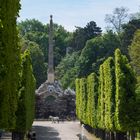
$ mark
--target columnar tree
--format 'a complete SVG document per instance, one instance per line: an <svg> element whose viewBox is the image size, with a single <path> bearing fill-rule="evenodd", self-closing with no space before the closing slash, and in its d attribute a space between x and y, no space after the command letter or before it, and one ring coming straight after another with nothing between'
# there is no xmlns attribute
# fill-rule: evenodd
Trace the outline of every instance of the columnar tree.
<svg viewBox="0 0 140 140"><path fill-rule="evenodd" d="M140 29L136 31L134 37L134 38L131 45L130 44L129 50L129 54L131 59L131 63L135 70L137 75L138 79L140 79Z"/></svg>
<svg viewBox="0 0 140 140"><path fill-rule="evenodd" d="M87 101L86 88L86 78L81 78L80 81L80 119L83 120L81 121L85 123L86 121L86 109Z"/></svg>
<svg viewBox="0 0 140 140"><path fill-rule="evenodd" d="M139 122L140 118L140 54L139 56L140 52L140 30L138 30L135 32L134 39L133 37L132 43L129 47L129 54L131 59L131 63L136 73L137 82L136 91L136 105L135 114L138 114L134 117L137 117L135 123L136 121L137 126L138 126L140 126L140 120ZM138 127L138 131L140 128Z"/></svg>
<svg viewBox="0 0 140 140"><path fill-rule="evenodd" d="M104 83L105 85L104 81L105 83L104 79L104 75L105 77L104 72L104 68L103 63L100 67L99 72L100 73L99 80L99 90L98 105L97 117L98 121L97 120L98 124L98 127L102 129L106 128L105 127L105 90Z"/></svg>
<svg viewBox="0 0 140 140"><path fill-rule="evenodd" d="M137 115L133 112L136 110L135 105L135 84L136 82L134 73L126 57L122 55L119 49L118 48L115 52L115 68L116 84L116 88L115 105L115 126L117 130L121 131L125 131L132 130L134 129L136 124L135 123L135 119Z"/></svg>
<svg viewBox="0 0 140 140"><path fill-rule="evenodd" d="M1 0L0 3L0 127L6 129L13 129L15 125L16 115L15 117L15 112L17 109L17 98L19 82L20 62L20 48L18 45L18 40L16 26L16 21L20 7L19 0Z"/></svg>
<svg viewBox="0 0 140 140"><path fill-rule="evenodd" d="M113 130L114 128L114 120L115 104L115 74L114 61L112 57L110 57L106 60L105 61L103 65L104 65L104 83L105 99L105 128L108 130Z"/></svg>
<svg viewBox="0 0 140 140"><path fill-rule="evenodd" d="M80 94L79 101L80 99L80 105L78 109L79 112L80 110L80 115L79 119L85 124L89 125L93 128L98 128L98 132L100 133L96 133L96 129L95 129L95 133L99 136L103 139L107 138L108 139L114 139L114 137L113 133L109 133L112 134L109 136L107 132L105 136L105 131L103 130L111 131L109 132L115 131L116 133L116 139L124 139L124 132L129 131L131 132L131 138L134 139L134 134L133 136L135 130L138 131L139 129L139 96L137 96L138 92L138 90L135 94L135 89L136 81L135 74L131 66L126 57L126 56L122 55L119 49L118 48L115 52L115 60L111 57L105 60L103 64L101 66L100 64L99 75L99 82L98 80L95 73L90 74L87 78L87 82L85 78L81 78L79 86L80 90L79 92Z"/></svg>
<svg viewBox="0 0 140 140"><path fill-rule="evenodd" d="M22 57L22 65L21 82L21 86L20 91L18 97L18 108L16 112L16 126L13 134L17 134L18 133L20 137L23 137L26 132L32 127L33 119L34 121L35 99L35 79L34 77L32 68L30 55L28 51L25 51ZM15 135L12 137L16 139Z"/></svg>
<svg viewBox="0 0 140 140"><path fill-rule="evenodd" d="M80 80L80 79L77 78L75 82L76 86L76 114L79 119L80 113L79 109L80 111L80 84L79 86L80 82L79 84Z"/></svg>
<svg viewBox="0 0 140 140"><path fill-rule="evenodd" d="M87 117L86 117L88 125L89 125L94 128L98 127L97 126L97 119L96 115L97 113L97 109L98 93L98 79L96 74L94 73L92 73L88 76L87 81L87 94L88 92L87 96L88 94L87 101L87 109L86 113Z"/></svg>

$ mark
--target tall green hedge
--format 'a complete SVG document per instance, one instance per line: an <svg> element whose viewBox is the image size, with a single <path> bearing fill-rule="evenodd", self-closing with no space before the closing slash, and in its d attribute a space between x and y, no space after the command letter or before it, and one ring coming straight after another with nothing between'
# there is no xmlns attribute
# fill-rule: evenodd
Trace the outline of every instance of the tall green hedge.
<svg viewBox="0 0 140 140"><path fill-rule="evenodd" d="M76 88L76 114L79 119L81 118L79 118L80 114L80 83L79 85L80 79L77 78L75 82Z"/></svg>
<svg viewBox="0 0 140 140"><path fill-rule="evenodd" d="M25 132L31 128L34 119L35 107L35 79L33 73L31 62L30 54L27 50L22 56L22 71L21 82L21 86L20 93L18 97L18 109L16 113L17 120L16 121L16 129L15 127L16 132Z"/></svg>
<svg viewBox="0 0 140 140"><path fill-rule="evenodd" d="M87 81L85 78L78 79L76 82L76 91L77 95L76 100L78 100L76 106L78 105L77 111L79 115L79 119L84 123L89 125L94 128L98 128L103 130L121 132L128 131L139 130L139 112L138 105L136 97L135 89L136 81L135 74L127 59L124 55L123 56L118 48L115 52L115 58L110 57L104 61L104 62L101 66L100 64L99 75L99 79L94 72L87 77ZM101 131L102 135L103 137L103 133Z"/></svg>
<svg viewBox="0 0 140 140"><path fill-rule="evenodd" d="M105 98L104 96L105 102L104 100L105 106L105 120L104 118L105 128L108 130L113 130L114 128L114 120L115 104L115 74L114 61L112 57L110 57L106 60L105 61L103 65L104 65L104 88L105 96L104 94Z"/></svg>
<svg viewBox="0 0 140 140"><path fill-rule="evenodd" d="M99 74L100 74L99 77L99 91L98 89L99 92L98 103L97 118L98 127L102 129L106 128L105 127L105 88L104 83L105 85L104 81L105 83L104 76L105 76L104 73L104 66L102 65L100 65Z"/></svg>
<svg viewBox="0 0 140 140"><path fill-rule="evenodd" d="M135 97L135 87L136 83L135 76L133 70L130 65L126 57L122 55L119 49L118 48L115 52L115 65L116 83L116 88L115 105L115 125L116 129L121 131L125 131L129 130L134 129L135 125L134 125L136 120L135 119L135 118L138 114L137 115L135 111L134 113L136 100Z"/></svg>
<svg viewBox="0 0 140 140"><path fill-rule="evenodd" d="M15 112L17 108L17 96L18 92L20 67L21 62L20 57L20 48L18 45L18 40L16 26L16 21L20 7L19 0L1 0L0 3L0 128L9 129L13 129L15 125L16 115L15 117Z"/></svg>
<svg viewBox="0 0 140 140"><path fill-rule="evenodd" d="M80 103L80 117L82 121L82 122L86 123L86 114L87 102L87 98L86 85L86 78L81 78L80 81L80 96L81 94Z"/></svg>
<svg viewBox="0 0 140 140"><path fill-rule="evenodd" d="M97 116L96 118L97 113L97 109L98 93L98 78L96 74L95 73L91 73L87 78L87 94L88 92L87 97L88 95L87 100L87 108L86 113L87 117L86 118L87 120L87 124L94 128L98 127L97 126Z"/></svg>

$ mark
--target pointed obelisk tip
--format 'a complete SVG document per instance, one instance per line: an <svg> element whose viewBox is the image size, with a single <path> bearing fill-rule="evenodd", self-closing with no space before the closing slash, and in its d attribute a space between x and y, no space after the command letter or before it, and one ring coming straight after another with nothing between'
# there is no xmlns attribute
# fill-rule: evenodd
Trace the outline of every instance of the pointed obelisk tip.
<svg viewBox="0 0 140 140"><path fill-rule="evenodd" d="M50 15L51 20L53 17L53 15Z"/></svg>

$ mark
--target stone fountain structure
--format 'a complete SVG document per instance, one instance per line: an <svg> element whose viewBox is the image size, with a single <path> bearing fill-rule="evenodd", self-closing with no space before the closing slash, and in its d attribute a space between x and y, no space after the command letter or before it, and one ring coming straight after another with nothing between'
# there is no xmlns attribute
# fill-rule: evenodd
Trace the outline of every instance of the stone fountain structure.
<svg viewBox="0 0 140 140"><path fill-rule="evenodd" d="M70 113L74 110L75 110L75 95L73 91L71 92L63 91L63 90L59 81L55 80L54 63L54 57L53 53L54 48L53 31L53 23L52 14L50 17L49 38L49 45L48 62L48 76L47 80L43 83L41 85L36 91L36 118L47 118L50 116L48 115L57 116L63 116L67 114L66 112L69 110ZM71 102L73 105L72 110L70 110L68 109L68 102ZM67 98L71 99L71 101L68 100Z"/></svg>

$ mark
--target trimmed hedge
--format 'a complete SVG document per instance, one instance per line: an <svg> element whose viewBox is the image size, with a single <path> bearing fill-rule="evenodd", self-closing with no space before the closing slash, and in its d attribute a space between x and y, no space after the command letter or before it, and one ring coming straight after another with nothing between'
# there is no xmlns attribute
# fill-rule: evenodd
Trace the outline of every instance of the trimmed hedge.
<svg viewBox="0 0 140 140"><path fill-rule="evenodd" d="M16 118L15 113L17 109L17 97L19 85L19 81L20 76L19 75L21 67L20 50L20 48L18 44L18 38L16 26L16 21L20 7L19 0L1 0L0 3L0 128L3 129L13 129L15 126Z"/></svg>
<svg viewBox="0 0 140 140"><path fill-rule="evenodd" d="M21 85L20 92L18 98L18 108L16 112L16 126L14 131L19 132L21 132L25 133L27 131L31 129L34 118L35 110L35 79L33 73L31 62L30 53L27 51L26 50L22 56L22 68Z"/></svg>
<svg viewBox="0 0 140 140"><path fill-rule="evenodd" d="M77 79L76 82L76 110L79 120L85 124L87 124L93 128L99 129L112 132L124 132L128 131L133 132L133 130L139 130L137 115L139 115L137 111L137 107L135 90L136 81L134 72L126 57L122 55L119 49L118 48L115 52L115 58L110 57L104 61L104 62L101 66L100 64L99 75L99 80L95 73L90 74L87 78L87 81L85 78Z"/></svg>
<svg viewBox="0 0 140 140"><path fill-rule="evenodd" d="M87 99L87 105L86 116L87 114L86 120L87 124L91 126L92 127L96 128L97 126L97 116L96 118L97 113L97 109L98 95L98 78L96 74L94 73L92 73L88 76L87 81L87 94L88 92Z"/></svg>
<svg viewBox="0 0 140 140"><path fill-rule="evenodd" d="M135 91L136 81L135 76L133 70L128 61L126 57L122 55L119 49L118 48L115 52L115 65L116 83L116 87L115 104L115 126L117 130L122 131L126 131L135 129L136 125L135 123L136 119L135 118L137 114L134 112L135 108L136 98Z"/></svg>
<svg viewBox="0 0 140 140"><path fill-rule="evenodd" d="M104 94L105 98L104 96L105 111L104 118L105 116L104 121L106 122L104 122L105 124L104 125L107 130L114 130L114 120L115 104L115 70L114 61L112 57L110 57L104 62L103 66L104 64L104 90L105 96Z"/></svg>

